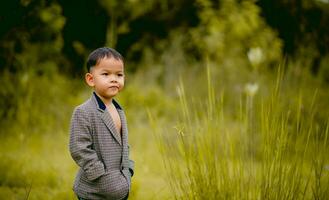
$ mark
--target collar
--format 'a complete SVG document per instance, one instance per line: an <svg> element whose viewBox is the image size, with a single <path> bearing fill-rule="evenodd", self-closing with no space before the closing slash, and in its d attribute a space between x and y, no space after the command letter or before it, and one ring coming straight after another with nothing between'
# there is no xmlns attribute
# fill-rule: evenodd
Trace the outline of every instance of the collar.
<svg viewBox="0 0 329 200"><path fill-rule="evenodd" d="M103 111L105 111L106 107L106 106L99 96L94 92L93 93L93 94L97 102L98 106L98 108L102 110ZM112 98L112 102L116 108L117 109L123 110L121 106L113 99Z"/></svg>

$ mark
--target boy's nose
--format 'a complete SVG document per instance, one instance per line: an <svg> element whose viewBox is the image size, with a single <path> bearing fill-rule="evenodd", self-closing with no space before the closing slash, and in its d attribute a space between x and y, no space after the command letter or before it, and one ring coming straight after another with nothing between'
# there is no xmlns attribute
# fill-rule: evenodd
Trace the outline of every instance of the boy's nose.
<svg viewBox="0 0 329 200"><path fill-rule="evenodd" d="M110 78L110 82L117 82L117 80L115 76L113 75L111 75Z"/></svg>

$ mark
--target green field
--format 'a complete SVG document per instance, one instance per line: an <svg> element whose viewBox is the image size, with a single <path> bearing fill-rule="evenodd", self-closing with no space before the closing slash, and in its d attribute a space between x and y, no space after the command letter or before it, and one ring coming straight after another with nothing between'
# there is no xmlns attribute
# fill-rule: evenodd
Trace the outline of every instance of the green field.
<svg viewBox="0 0 329 200"><path fill-rule="evenodd" d="M138 78L131 79L119 98L126 110L129 127L129 139L131 147L131 157L136 163L136 172L133 179L131 199L327 199L329 190L328 133L325 111L321 111L322 100L328 96L320 86L317 90L299 87L312 79L301 80L299 85L290 85L293 76L280 74L276 76L268 75L256 91L250 91L248 87L244 88L239 97L235 98L233 93L224 92L226 88L230 88L233 83L229 82L224 86L216 88L216 81L212 79L210 71L202 71L199 80L204 83L203 95L198 95L201 90L192 90L199 86L182 79L177 84L176 94L167 95L161 87L149 85L145 88ZM50 122L34 127L7 129L10 134L1 138L0 199L75 199L72 186L77 167L69 155L68 146L68 130L70 115L74 106L79 104L92 93L89 89L83 88L65 102L68 109L62 112L60 122L64 123L57 127L58 123ZM56 120L59 115L54 115L46 119ZM41 117L34 120L42 120L44 113L40 112ZM26 126L22 121L16 125ZM141 92L136 93L140 88L144 88ZM27 111L22 107L22 113Z"/></svg>
<svg viewBox="0 0 329 200"><path fill-rule="evenodd" d="M169 199L222 200L284 200L329 200L329 75L329 0L303 0L299 1L279 0L272 1L262 0L151 0L147 1L129 0L85 0L78 4L62 0L22 0L18 1L0 1L0 200L65 200L76 199L72 189L74 179L78 169L68 150L70 120L74 108L88 99L93 92L84 82L87 56L96 48L106 46L117 50L124 56L125 88L116 98L125 111L127 117L129 133L130 155L135 162L135 173L132 180L131 200L164 200Z"/></svg>

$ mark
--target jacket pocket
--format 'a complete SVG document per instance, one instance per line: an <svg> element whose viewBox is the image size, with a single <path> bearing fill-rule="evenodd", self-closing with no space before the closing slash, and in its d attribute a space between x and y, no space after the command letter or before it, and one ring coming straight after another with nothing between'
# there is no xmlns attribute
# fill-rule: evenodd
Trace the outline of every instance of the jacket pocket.
<svg viewBox="0 0 329 200"><path fill-rule="evenodd" d="M129 190L129 186L124 176L121 172L120 170L112 170L107 172L103 175L97 179L97 183L99 190L100 193L107 197L111 199L118 199L122 198L126 196Z"/></svg>

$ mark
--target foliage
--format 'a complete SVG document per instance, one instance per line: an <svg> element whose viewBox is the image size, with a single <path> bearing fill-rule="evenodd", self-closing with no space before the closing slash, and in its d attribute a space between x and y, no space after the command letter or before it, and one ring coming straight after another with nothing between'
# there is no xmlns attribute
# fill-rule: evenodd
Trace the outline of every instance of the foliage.
<svg viewBox="0 0 329 200"><path fill-rule="evenodd" d="M32 2L25 4L27 15L32 19L32 22L17 27L20 31L11 30L4 36L3 40L0 44L3 49L2 56L8 56L6 62L1 68L0 82L2 87L1 92L0 105L4 108L0 112L0 124L8 128L15 122L19 130L13 130L14 134L20 132L20 129L41 133L46 131L46 124L53 123L53 126L59 126L64 122L56 119L65 119L61 116L65 113L58 111L62 109L66 110L67 104L62 104L71 100L59 98L66 98L64 94L71 93L71 86L75 83L66 79L62 73L66 71L58 67L62 60L60 55L63 44L63 40L61 34L65 21L61 14L61 7L55 3L46 4L41 2L36 6ZM31 5L34 10L27 10ZM49 113L46 118L42 113ZM51 129L53 127L47 126Z"/></svg>
<svg viewBox="0 0 329 200"><path fill-rule="evenodd" d="M329 2L325 0L309 0L293 1L285 0L271 1L261 0L256 3L262 8L262 13L268 25L269 25L278 31L280 37L284 42L284 53L297 60L302 59L307 63L302 64L305 68L310 65L313 73L316 75L321 67L320 64L324 58L328 53L329 47L328 45L329 39L328 35L329 31L328 27L323 25L328 24ZM272 13L281 13L275 15Z"/></svg>

